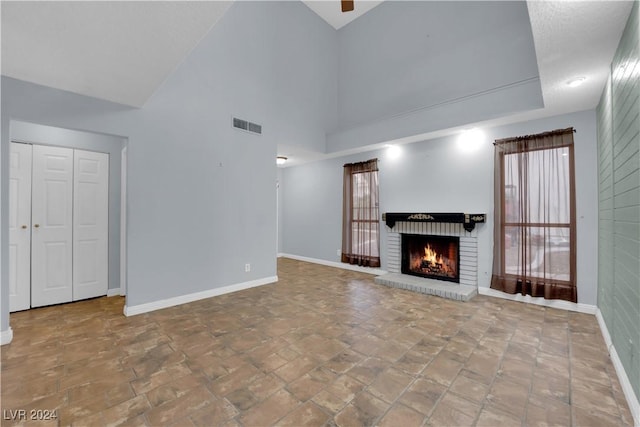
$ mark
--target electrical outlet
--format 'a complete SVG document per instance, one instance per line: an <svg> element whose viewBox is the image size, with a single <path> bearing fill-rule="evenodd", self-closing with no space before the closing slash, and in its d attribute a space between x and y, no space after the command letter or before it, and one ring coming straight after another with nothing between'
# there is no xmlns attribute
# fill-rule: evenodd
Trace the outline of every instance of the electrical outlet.
<svg viewBox="0 0 640 427"><path fill-rule="evenodd" d="M337 255L340 256L341 254L341 249L337 249Z"/></svg>
<svg viewBox="0 0 640 427"><path fill-rule="evenodd" d="M251 266L248 262L246 265L245 263L245 272L250 272L251 268Z"/></svg>

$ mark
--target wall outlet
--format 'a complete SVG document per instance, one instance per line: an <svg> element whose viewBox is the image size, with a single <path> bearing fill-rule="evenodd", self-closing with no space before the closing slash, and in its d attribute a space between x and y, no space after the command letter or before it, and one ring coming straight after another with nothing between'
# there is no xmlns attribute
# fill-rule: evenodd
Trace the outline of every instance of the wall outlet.
<svg viewBox="0 0 640 427"><path fill-rule="evenodd" d="M337 249L337 255L340 256L341 254L341 249Z"/></svg>
<svg viewBox="0 0 640 427"><path fill-rule="evenodd" d="M245 272L250 272L251 268L251 266L248 262L246 265L245 263Z"/></svg>

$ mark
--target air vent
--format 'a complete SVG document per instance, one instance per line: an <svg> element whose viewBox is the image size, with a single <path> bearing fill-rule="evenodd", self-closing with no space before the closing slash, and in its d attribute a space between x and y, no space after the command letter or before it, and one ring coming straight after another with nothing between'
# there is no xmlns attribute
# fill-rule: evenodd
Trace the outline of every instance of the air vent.
<svg viewBox="0 0 640 427"><path fill-rule="evenodd" d="M233 126L234 128L242 130L256 134L262 134L262 126L258 124L234 117L233 120Z"/></svg>

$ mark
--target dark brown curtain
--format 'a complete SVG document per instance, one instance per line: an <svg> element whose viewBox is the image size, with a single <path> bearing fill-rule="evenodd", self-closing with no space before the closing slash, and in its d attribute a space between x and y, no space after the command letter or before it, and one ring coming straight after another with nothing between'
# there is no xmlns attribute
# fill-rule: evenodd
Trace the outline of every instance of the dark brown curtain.
<svg viewBox="0 0 640 427"><path fill-rule="evenodd" d="M491 288L512 294L519 293L526 295L577 302L576 277L576 237L573 127L539 134L499 140L495 141L494 214L494 261Z"/></svg>
<svg viewBox="0 0 640 427"><path fill-rule="evenodd" d="M378 191L378 173L377 158L369 161L344 165L342 251L341 261L345 263L354 264L362 266L380 267L379 246L379 214Z"/></svg>

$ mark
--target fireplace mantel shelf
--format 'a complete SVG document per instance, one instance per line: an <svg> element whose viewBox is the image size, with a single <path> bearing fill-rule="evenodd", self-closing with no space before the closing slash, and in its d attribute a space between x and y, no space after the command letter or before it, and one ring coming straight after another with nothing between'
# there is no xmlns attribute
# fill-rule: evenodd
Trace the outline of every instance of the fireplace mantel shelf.
<svg viewBox="0 0 640 427"><path fill-rule="evenodd" d="M474 229L476 223L484 223L486 220L486 214L447 213L382 213L382 219L388 227L393 228L398 221L409 222L451 223L458 223L463 224L464 229L469 232Z"/></svg>

